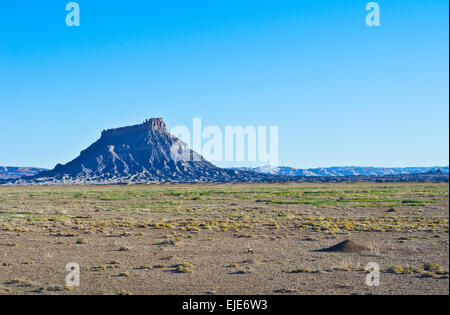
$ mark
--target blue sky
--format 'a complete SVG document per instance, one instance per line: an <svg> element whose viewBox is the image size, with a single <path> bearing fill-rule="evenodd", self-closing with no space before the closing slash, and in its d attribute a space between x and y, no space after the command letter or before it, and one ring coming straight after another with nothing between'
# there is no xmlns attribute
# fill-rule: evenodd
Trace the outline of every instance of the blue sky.
<svg viewBox="0 0 450 315"><path fill-rule="evenodd" d="M449 40L448 1L440 0L378 1L381 9L381 27L369 28L365 23L367 1L284 0L280 1L255 0L123 1L79 0L81 27L68 28L65 24L65 1L4 1L0 6L0 165L52 167L57 163L67 163L98 138L102 129L139 123L149 117L163 117L170 128L176 125L192 126L193 117L201 117L204 125L275 125L279 126L279 160L281 165L305 168L342 165L379 166L419 166L448 165L449 152Z"/></svg>

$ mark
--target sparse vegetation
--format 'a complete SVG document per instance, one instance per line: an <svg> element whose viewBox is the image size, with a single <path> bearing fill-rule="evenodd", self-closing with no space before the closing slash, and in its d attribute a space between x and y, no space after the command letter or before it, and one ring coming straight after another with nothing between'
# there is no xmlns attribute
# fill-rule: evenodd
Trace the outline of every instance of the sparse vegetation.
<svg viewBox="0 0 450 315"><path fill-rule="evenodd" d="M387 271L391 273L398 274L409 274L420 273L423 271L418 268L413 267L409 266L390 266Z"/></svg>
<svg viewBox="0 0 450 315"><path fill-rule="evenodd" d="M252 294L284 293L294 293L301 280L303 293L367 293L347 279L363 279L367 274L365 267L368 261L378 262L381 268L383 285L375 292L386 293L389 288L395 292L425 292L425 283L433 283L433 292L448 292L448 251L449 238L448 183L377 183L338 184L290 183L282 184L157 185L74 187L0 187L0 230L5 239L0 244L0 252L4 255L0 264L0 293L65 294L128 294L144 294L149 292L167 294L175 293L202 294L211 289L218 294L232 293L244 287ZM61 283L67 262L79 260L82 271L82 287L66 288ZM315 252L350 239L367 246L367 250L358 252ZM176 285L197 279L208 287ZM35 270L43 270L45 275L34 276ZM406 283L419 283L413 291ZM37 244L47 244L37 252ZM268 279L262 287L259 279ZM56 286L59 291L47 291Z"/></svg>
<svg viewBox="0 0 450 315"><path fill-rule="evenodd" d="M193 265L189 263L183 262L184 263L180 263L174 266L175 267L175 271L179 273L192 273L195 271L191 268L193 268Z"/></svg>
<svg viewBox="0 0 450 315"><path fill-rule="evenodd" d="M443 269L440 265L432 262L428 262L424 264L424 270L430 272L441 272Z"/></svg>
<svg viewBox="0 0 450 315"><path fill-rule="evenodd" d="M127 277L125 278L131 277L131 274L128 272L121 272L123 273L119 273L118 276L119 277Z"/></svg>
<svg viewBox="0 0 450 315"><path fill-rule="evenodd" d="M76 244L82 245L83 244L87 244L87 241L83 238L79 238L78 240L77 238Z"/></svg>

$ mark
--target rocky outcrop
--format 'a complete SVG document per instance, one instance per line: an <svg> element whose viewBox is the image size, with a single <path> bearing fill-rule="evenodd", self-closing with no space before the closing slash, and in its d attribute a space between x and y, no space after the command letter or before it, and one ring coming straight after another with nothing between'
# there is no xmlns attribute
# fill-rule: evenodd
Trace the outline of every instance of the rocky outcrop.
<svg viewBox="0 0 450 315"><path fill-rule="evenodd" d="M188 148L186 144L169 133L163 120L159 118L145 120L142 124L126 127L106 130L102 132L100 139L84 150L80 154L76 159L64 165L59 164L52 170L43 172L36 176L17 180L13 184L109 184L163 182L222 182L245 181L263 181L272 180L272 176L250 172L244 172L220 168L207 161L200 155Z"/></svg>
<svg viewBox="0 0 450 315"><path fill-rule="evenodd" d="M168 133L167 128L162 118L154 118L145 120L142 124L106 130L103 131L101 137L111 137L118 136L136 131L151 131L163 133Z"/></svg>
<svg viewBox="0 0 450 315"><path fill-rule="evenodd" d="M365 181L370 182L439 181L448 182L449 175L443 170L433 170L427 173L417 174L394 174L387 172L381 176L360 175L363 171L351 169L350 175L336 176L336 169L326 169L324 175L317 176L315 172L307 172L301 175L289 169L279 168L275 171L271 169L272 174L266 174L267 170L249 169L222 169L205 160L202 156L188 148L186 144L169 133L165 124L161 118L154 118L145 121L141 124L132 126L105 130L101 133L100 139L81 152L79 156L72 161L64 165L58 164L53 170L43 171L37 174L22 172L23 176L29 176L16 179L12 177L5 179L0 178L0 184L13 185L49 185L80 184L133 184L156 183L191 183L214 182L283 182L287 181L308 182L352 182ZM339 168L339 172L345 171Z"/></svg>

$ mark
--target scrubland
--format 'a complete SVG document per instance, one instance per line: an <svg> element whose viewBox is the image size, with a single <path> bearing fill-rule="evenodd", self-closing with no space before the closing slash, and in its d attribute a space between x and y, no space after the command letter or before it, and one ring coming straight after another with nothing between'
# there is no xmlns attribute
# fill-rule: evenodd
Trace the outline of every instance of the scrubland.
<svg viewBox="0 0 450 315"><path fill-rule="evenodd" d="M99 186L0 187L0 294L300 294L449 294L449 183L341 183L337 184L287 183L283 184L222 184ZM80 265L80 287L66 285L66 264L74 262ZM372 262L380 266L380 286L368 286L365 281L369 272L365 267ZM352 240L364 246L365 250L319 251L346 240Z"/></svg>

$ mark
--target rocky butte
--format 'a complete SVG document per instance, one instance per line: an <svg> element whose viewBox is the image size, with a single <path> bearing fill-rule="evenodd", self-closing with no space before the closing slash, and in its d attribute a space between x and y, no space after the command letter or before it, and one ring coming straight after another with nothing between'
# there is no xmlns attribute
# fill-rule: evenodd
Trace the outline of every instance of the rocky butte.
<svg viewBox="0 0 450 315"><path fill-rule="evenodd" d="M273 177L253 172L239 171L220 168L207 161L201 156L188 148L186 144L169 133L162 118L152 118L138 125L106 130L102 132L100 139L81 152L79 156L65 165L58 164L53 170L43 172L33 177L19 179L14 184L112 184L162 182L221 182L244 181L264 181ZM178 159L173 159L170 152L176 148L182 156L190 158Z"/></svg>
<svg viewBox="0 0 450 315"><path fill-rule="evenodd" d="M449 174L432 172L421 174L410 174L379 176L296 176L276 174L264 174L251 169L225 169L217 167L192 150L182 141L169 133L162 118L152 118L138 125L105 130L101 134L100 139L81 152L79 156L65 165L58 164L53 170L45 171L33 176L17 178L0 178L0 185L73 185L166 183L236 182L273 182L294 181L317 182L369 181L386 182L413 181L443 181L448 182ZM180 155L172 155L173 151Z"/></svg>

